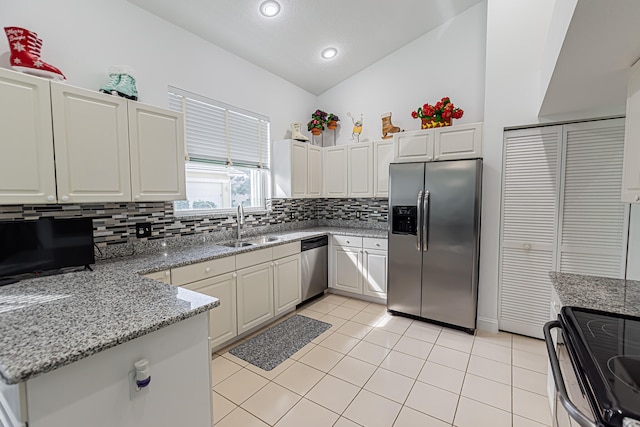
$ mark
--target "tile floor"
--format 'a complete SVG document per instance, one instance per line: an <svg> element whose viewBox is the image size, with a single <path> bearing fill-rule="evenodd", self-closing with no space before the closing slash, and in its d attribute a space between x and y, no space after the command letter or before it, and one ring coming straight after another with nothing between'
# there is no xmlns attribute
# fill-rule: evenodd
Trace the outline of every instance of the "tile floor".
<svg viewBox="0 0 640 427"><path fill-rule="evenodd" d="M322 427L326 426L343 427L359 426L372 427L484 427L530 427L551 426L551 419L546 391L547 367L545 348L542 341L505 333L493 334L478 332L475 337L455 330L388 314L384 306L335 295L328 296L303 308L297 313L331 323L332 327L273 370L264 371L222 350L215 355L212 363L214 422L216 427Z"/></svg>

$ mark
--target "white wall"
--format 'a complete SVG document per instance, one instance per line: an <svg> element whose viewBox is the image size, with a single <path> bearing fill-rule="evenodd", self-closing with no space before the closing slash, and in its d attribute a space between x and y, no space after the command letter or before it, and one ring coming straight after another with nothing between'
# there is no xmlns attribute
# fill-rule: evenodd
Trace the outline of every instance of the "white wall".
<svg viewBox="0 0 640 427"><path fill-rule="evenodd" d="M480 276L478 314L478 326L484 329L497 330L498 306L498 265L503 133L505 127L540 122L537 117L540 95L540 75L543 53L555 0L488 0L487 19L487 43L484 129L483 140L484 170Z"/></svg>
<svg viewBox="0 0 640 427"><path fill-rule="evenodd" d="M270 117L272 139L283 139L291 122L306 122L306 116L315 108L316 96L170 23L159 18L124 0L26 0L22 1L3 1L0 10L0 27L19 26L36 32L43 40L42 59L60 69L67 76L68 84L97 90L106 81L108 66L114 64L128 64L137 71L137 84L141 102L161 106L167 106L167 85L174 86ZM9 68L8 42L3 34L0 38L0 67Z"/></svg>
<svg viewBox="0 0 640 427"><path fill-rule="evenodd" d="M482 2L459 15L320 95L318 99L318 108L337 114L341 119L337 137L337 144L355 143L351 140L352 122L346 115L348 111L357 117L364 116L364 125L360 140L381 140L381 113L392 112L392 124L406 130L420 130L420 121L411 117L410 113L425 103L433 104L445 96L449 96L456 106L466 110L463 118L453 123L457 124L483 121L484 102L486 2ZM325 131L324 138L331 138L331 131Z"/></svg>
<svg viewBox="0 0 640 427"><path fill-rule="evenodd" d="M627 266L626 277L627 279L640 281L640 205L636 204L631 204L631 212L628 251L627 258Z"/></svg>

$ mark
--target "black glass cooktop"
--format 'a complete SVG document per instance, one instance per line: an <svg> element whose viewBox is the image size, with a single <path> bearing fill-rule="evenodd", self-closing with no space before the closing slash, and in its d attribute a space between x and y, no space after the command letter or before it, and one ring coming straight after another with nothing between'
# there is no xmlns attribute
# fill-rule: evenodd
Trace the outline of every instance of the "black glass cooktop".
<svg viewBox="0 0 640 427"><path fill-rule="evenodd" d="M640 420L640 317L635 317L574 307L563 307L561 316L572 347L575 352L598 409L603 420L614 425L621 425L624 417Z"/></svg>

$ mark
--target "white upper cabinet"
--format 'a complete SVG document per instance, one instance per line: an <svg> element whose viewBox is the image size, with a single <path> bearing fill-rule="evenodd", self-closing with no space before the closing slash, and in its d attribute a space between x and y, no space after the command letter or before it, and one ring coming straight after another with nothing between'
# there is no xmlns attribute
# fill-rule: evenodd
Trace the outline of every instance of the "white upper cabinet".
<svg viewBox="0 0 640 427"><path fill-rule="evenodd" d="M51 82L51 92L56 172L59 202L66 203L114 202L131 201L131 195L127 107L127 99L69 86L61 83Z"/></svg>
<svg viewBox="0 0 640 427"><path fill-rule="evenodd" d="M288 139L288 140L272 141L272 169L273 198L293 198L320 197L322 193L321 183L322 179L322 148L313 145Z"/></svg>
<svg viewBox="0 0 640 427"><path fill-rule="evenodd" d="M347 145L328 147L324 149L324 166L323 170L324 186L324 196L330 198L347 197L348 192L347 185L347 164L348 162Z"/></svg>
<svg viewBox="0 0 640 427"><path fill-rule="evenodd" d="M0 203L5 204L44 203L55 203L57 199L56 192L49 84L47 80L29 76L11 71L0 69L0 143Z"/></svg>
<svg viewBox="0 0 640 427"><path fill-rule="evenodd" d="M354 144L348 146L348 193L349 197L373 197L373 148L372 144Z"/></svg>
<svg viewBox="0 0 640 427"><path fill-rule="evenodd" d="M640 61L634 65L628 84L625 133L622 191L622 202L640 203Z"/></svg>
<svg viewBox="0 0 640 427"><path fill-rule="evenodd" d="M0 98L10 101L0 105L0 204L46 203L87 203L178 200L185 199L183 114L144 105L115 96L103 94L7 70L0 70Z"/></svg>
<svg viewBox="0 0 640 427"><path fill-rule="evenodd" d="M398 133L394 134L394 162L398 163L405 162L418 162L448 160L478 158L482 158L482 123L470 123L472 124L458 125L415 131Z"/></svg>
<svg viewBox="0 0 640 427"><path fill-rule="evenodd" d="M433 160L450 160L461 159L478 158L482 157L482 123L475 123L473 124L454 126L449 126L435 129L434 152Z"/></svg>
<svg viewBox="0 0 640 427"><path fill-rule="evenodd" d="M310 197L322 197L322 165L323 153L322 148L317 146L307 145L307 195Z"/></svg>
<svg viewBox="0 0 640 427"><path fill-rule="evenodd" d="M374 150L374 161L373 165L374 171L374 197L388 197L389 165L393 160L393 141L378 141L373 144Z"/></svg>
<svg viewBox="0 0 640 427"><path fill-rule="evenodd" d="M181 200L186 199L183 114L130 101L128 107L129 123L129 134L131 169L131 183L133 201L158 201Z"/></svg>
<svg viewBox="0 0 640 427"><path fill-rule="evenodd" d="M394 134L394 162L418 162L433 161L433 156L434 134L433 130L421 130L417 131L403 132Z"/></svg>

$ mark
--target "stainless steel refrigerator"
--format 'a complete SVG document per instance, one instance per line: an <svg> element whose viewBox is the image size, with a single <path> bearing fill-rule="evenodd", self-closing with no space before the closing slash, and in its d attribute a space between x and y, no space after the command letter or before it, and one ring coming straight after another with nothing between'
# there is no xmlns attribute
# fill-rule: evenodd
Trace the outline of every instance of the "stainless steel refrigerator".
<svg viewBox="0 0 640 427"><path fill-rule="evenodd" d="M482 159L420 163L391 164L389 170L389 254L387 305L388 310L457 326L472 331L476 327L482 171Z"/></svg>

